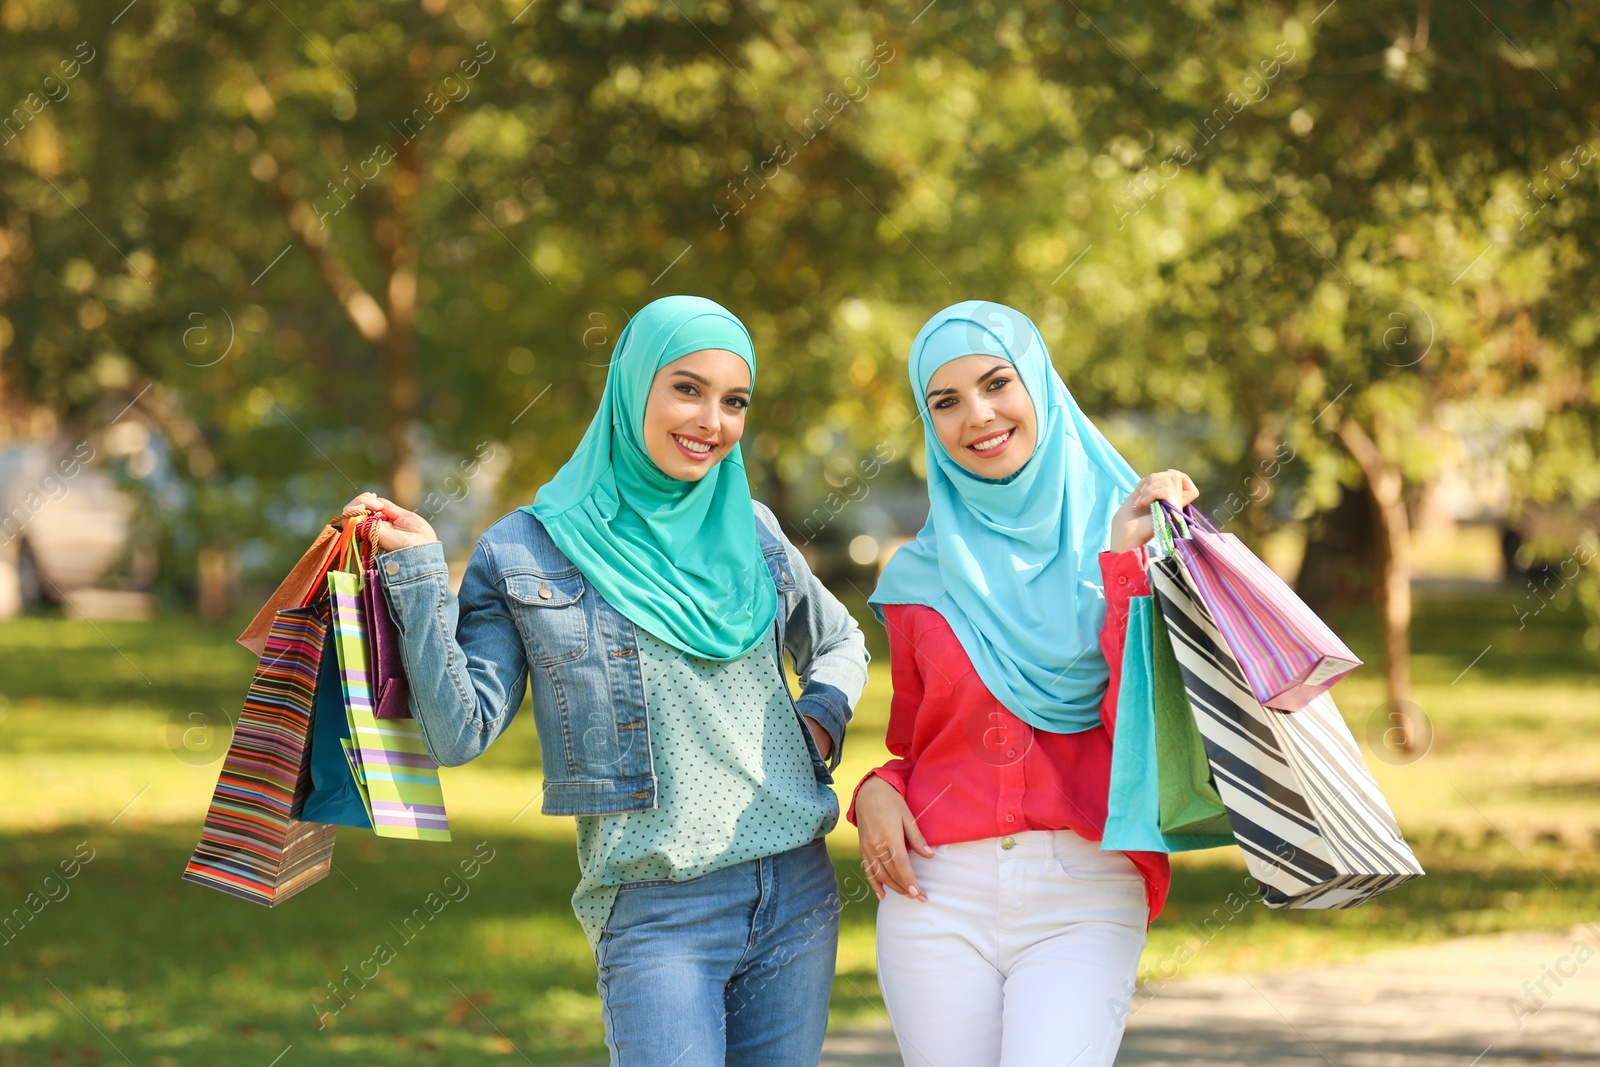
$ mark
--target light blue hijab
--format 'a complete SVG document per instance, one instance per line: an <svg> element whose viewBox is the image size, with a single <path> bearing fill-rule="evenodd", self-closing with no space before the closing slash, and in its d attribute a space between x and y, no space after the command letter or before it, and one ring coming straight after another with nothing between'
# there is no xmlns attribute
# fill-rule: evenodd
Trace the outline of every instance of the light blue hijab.
<svg viewBox="0 0 1600 1067"><path fill-rule="evenodd" d="M753 386L756 364L752 341L740 320L716 302L695 296L670 296L650 302L633 317L617 341L598 411L569 461L537 492L534 504L520 508L540 519L553 541L609 603L634 624L681 651L700 658L725 661L744 656L770 634L778 608L777 594L760 549L746 471L738 444L698 481L680 481L664 473L649 456L642 434L646 403L656 374L662 367L692 352L708 349L731 350L748 364Z"/></svg>
<svg viewBox="0 0 1600 1067"><path fill-rule="evenodd" d="M930 513L920 534L891 557L869 602L882 620L882 604L923 604L936 610L948 621L985 685L1002 705L1035 728L1058 733L1080 732L1096 726L1110 672L1098 642L1106 611L1097 554L1108 546L1112 516L1139 480L1133 470L1081 411L1050 362L1044 342L1031 320L1011 307L988 301L963 301L939 312L923 326L910 349L909 375L924 426ZM1017 473L1001 481L980 478L959 465L946 451L931 427L926 395L932 375L948 361L975 353L1009 359L1033 402L1038 430L1034 453Z"/></svg>

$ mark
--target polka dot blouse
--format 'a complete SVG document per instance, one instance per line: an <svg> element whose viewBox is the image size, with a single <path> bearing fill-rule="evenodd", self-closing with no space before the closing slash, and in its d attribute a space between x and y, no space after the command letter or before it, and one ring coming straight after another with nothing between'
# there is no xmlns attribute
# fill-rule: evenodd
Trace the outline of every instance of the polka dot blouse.
<svg viewBox="0 0 1600 1067"><path fill-rule="evenodd" d="M573 898L574 909L592 945L596 945L610 915L618 885L653 880L684 881L757 858L778 854L824 836L839 820L839 803L831 788L814 777L810 754L773 649L765 642L738 660L723 662L690 657L640 630L638 635L653 763L658 785L655 809L577 818L578 851L583 876Z"/></svg>

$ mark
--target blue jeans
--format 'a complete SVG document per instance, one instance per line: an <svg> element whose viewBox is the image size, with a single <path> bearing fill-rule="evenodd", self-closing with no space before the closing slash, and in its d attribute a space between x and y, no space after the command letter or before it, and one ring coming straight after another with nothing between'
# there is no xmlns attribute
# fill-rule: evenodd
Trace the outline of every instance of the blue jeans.
<svg viewBox="0 0 1600 1067"><path fill-rule="evenodd" d="M840 901L834 870L821 839L783 853L738 864L685 882L650 881L622 885L595 953L612 1067L817 1067L823 1042L835 965Z"/></svg>

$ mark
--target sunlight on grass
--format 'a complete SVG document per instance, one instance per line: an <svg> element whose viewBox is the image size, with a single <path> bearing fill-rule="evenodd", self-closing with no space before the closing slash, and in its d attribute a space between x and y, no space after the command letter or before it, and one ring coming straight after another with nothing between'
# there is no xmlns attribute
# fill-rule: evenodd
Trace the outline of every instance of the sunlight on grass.
<svg viewBox="0 0 1600 1067"><path fill-rule="evenodd" d="M569 908L577 873L571 821L540 814L538 749L528 708L496 746L475 764L442 772L455 841L424 845L342 830L332 876L276 909L265 910L178 880L215 782L228 717L236 713L254 660L230 641L238 626L211 629L183 617L146 624L86 624L39 617L0 625L0 725L8 739L0 758L0 900L14 910L0 950L0 1046L45 1063L86 1048L114 1061L107 1039L139 1064L269 1063L291 1044L294 1064L479 1064L523 1057L534 1063L594 1063L604 1058L593 958ZM1574 617L1551 611L1523 632L1504 603L1482 599L1421 602L1416 633L1417 698L1437 730L1432 749L1417 760L1370 747L1369 726L1384 726L1381 682L1370 613L1337 623L1369 665L1337 690L1338 700L1429 875L1353 912L1282 912L1251 905L1233 913L1224 901L1249 887L1237 849L1178 856L1172 900L1152 929L1140 975L1152 984L1197 974L1339 960L1379 949L1501 929L1559 928L1592 918L1600 902L1600 689ZM831 1022L836 1028L883 1022L872 947L875 903L865 889L848 823L829 839L845 899ZM880 656L848 739L836 783L843 802L864 773L883 760L889 697L887 661ZM454 867L484 841L496 853L462 897L425 920L414 917ZM69 882L54 877L78 849L94 853ZM184 747L184 728L219 727L206 745ZM374 967L380 945L393 960Z"/></svg>

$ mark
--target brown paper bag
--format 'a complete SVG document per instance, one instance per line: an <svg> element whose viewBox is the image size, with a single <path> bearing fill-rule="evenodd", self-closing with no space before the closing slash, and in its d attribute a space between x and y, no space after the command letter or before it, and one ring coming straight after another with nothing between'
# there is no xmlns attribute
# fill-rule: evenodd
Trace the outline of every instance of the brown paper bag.
<svg viewBox="0 0 1600 1067"><path fill-rule="evenodd" d="M310 547L239 637L238 642L258 656L263 654L268 633L278 610L299 607L304 601L313 584L319 582L328 568L328 562L336 548L339 530L332 525L326 525Z"/></svg>

